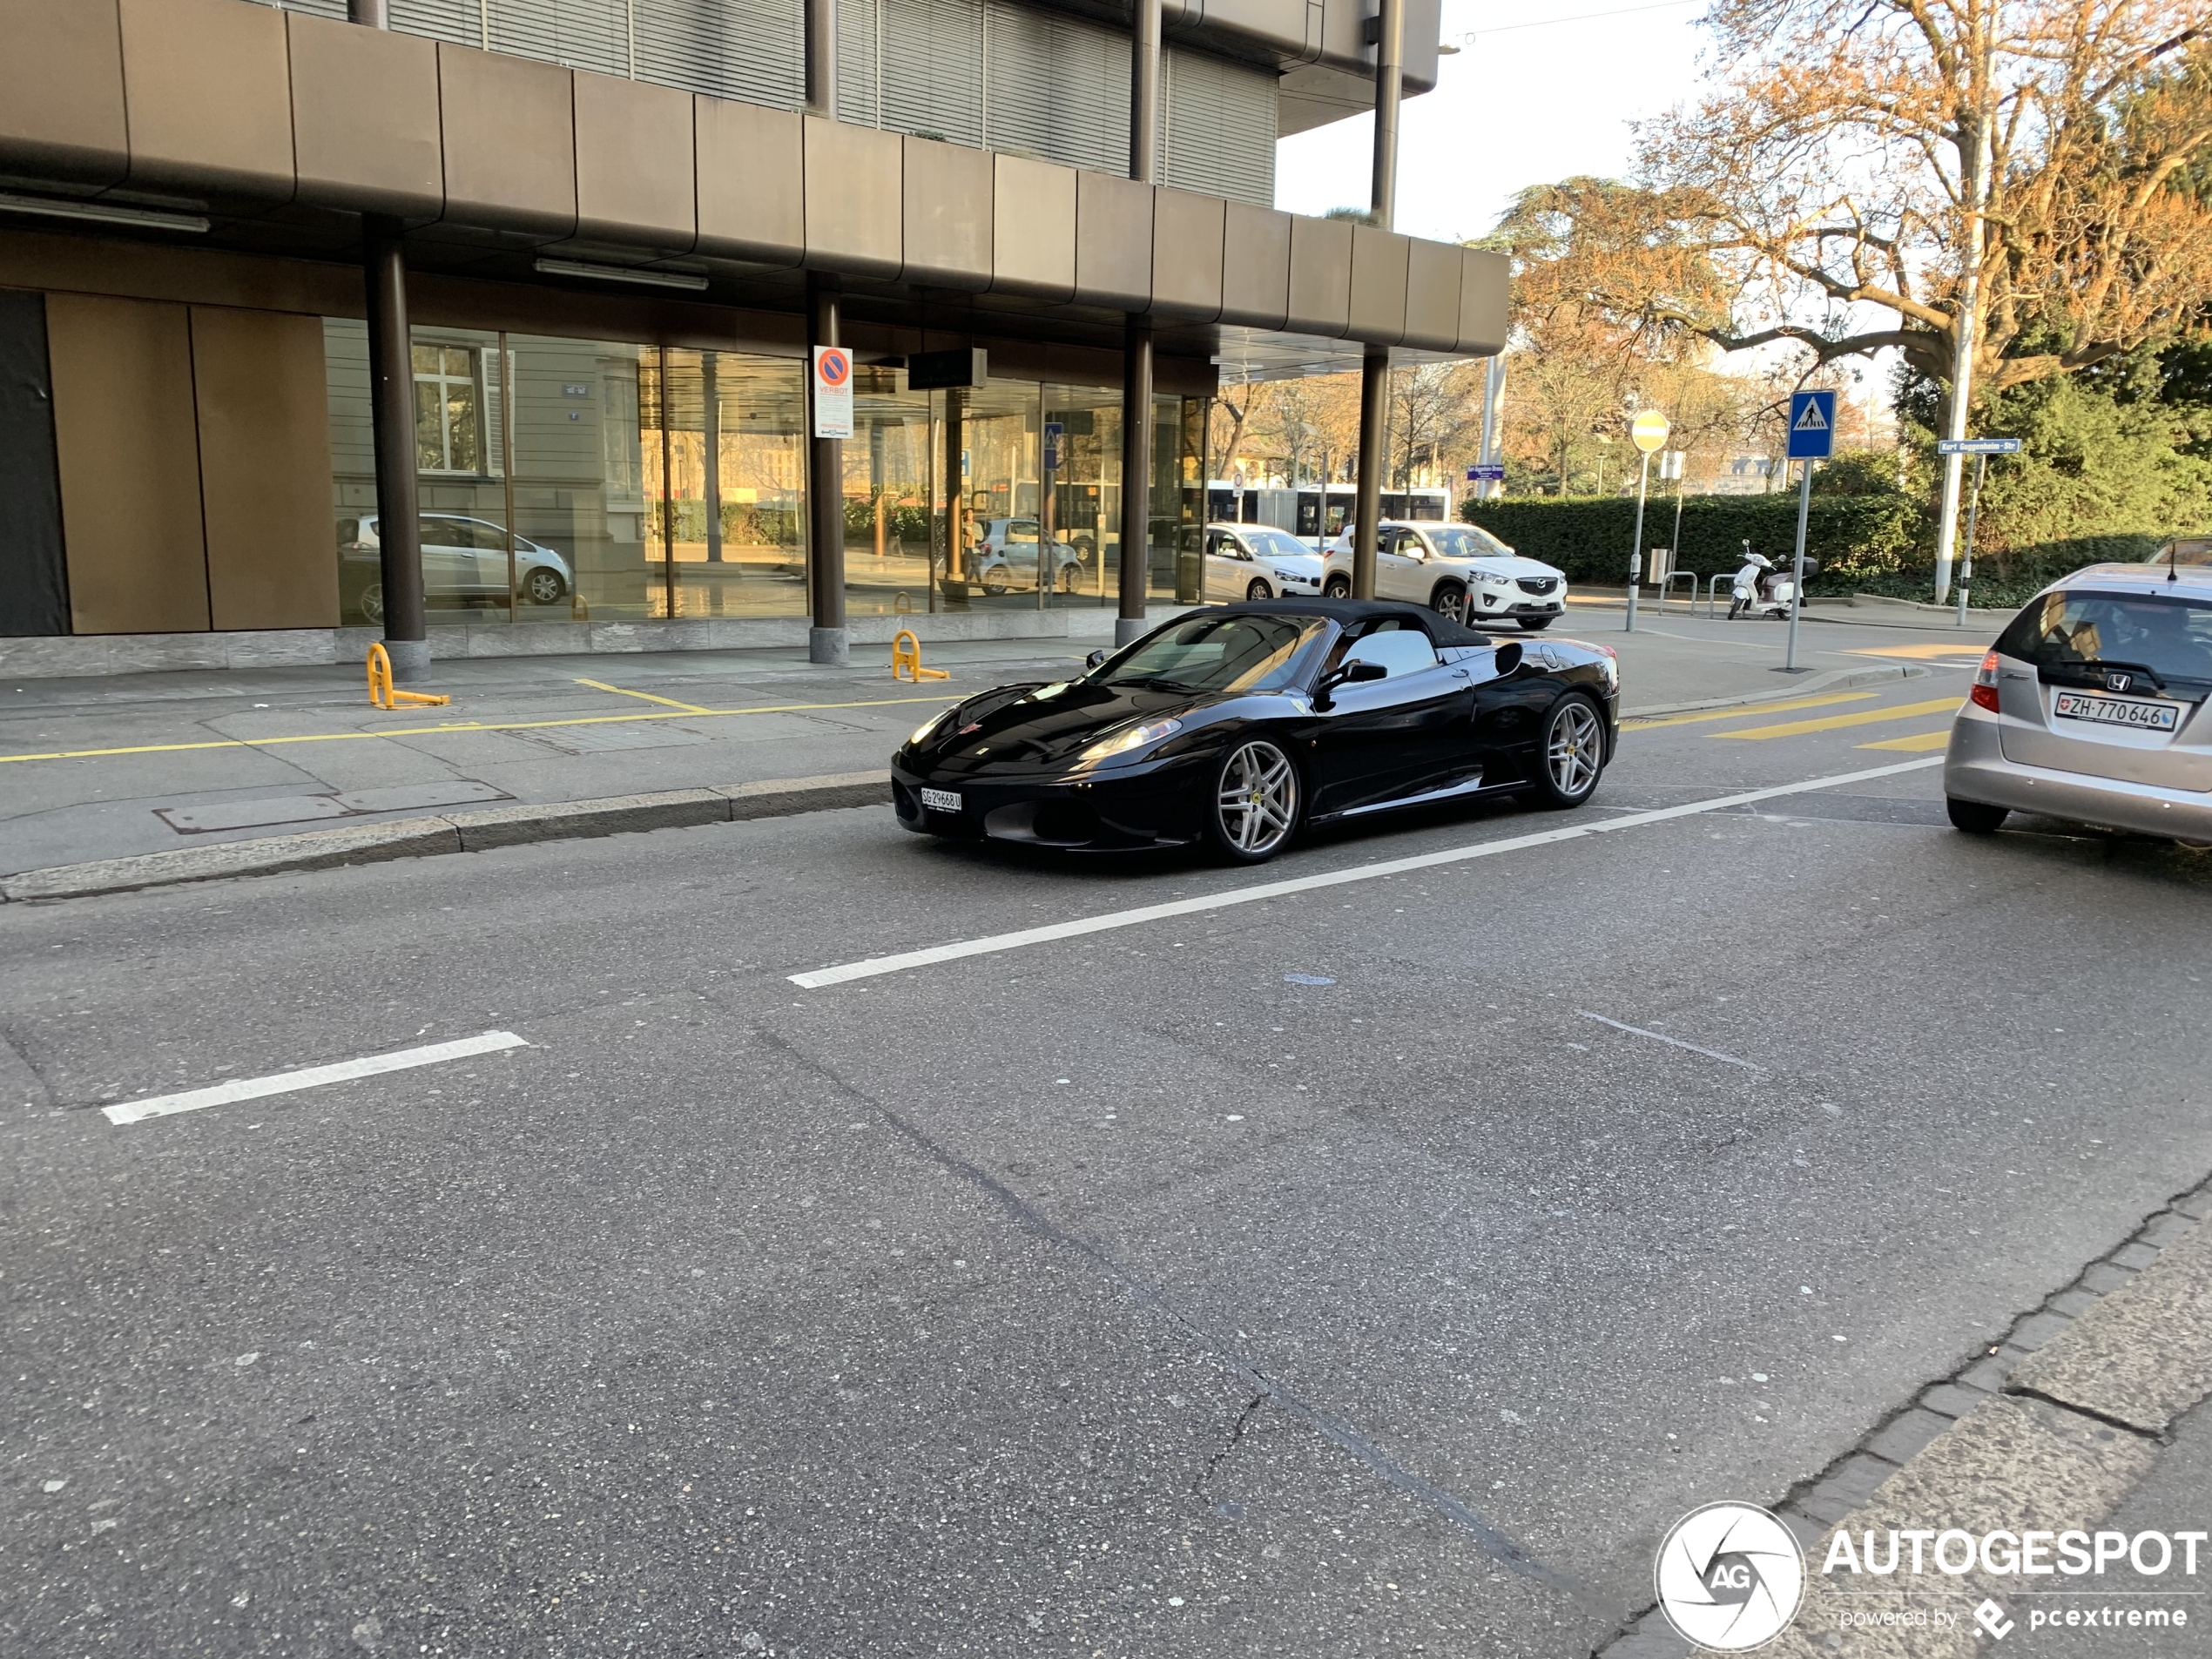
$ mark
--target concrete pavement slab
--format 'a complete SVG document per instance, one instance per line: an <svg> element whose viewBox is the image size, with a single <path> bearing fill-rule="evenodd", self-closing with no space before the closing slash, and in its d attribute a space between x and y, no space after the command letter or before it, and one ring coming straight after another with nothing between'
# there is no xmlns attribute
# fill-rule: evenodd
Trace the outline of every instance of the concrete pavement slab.
<svg viewBox="0 0 2212 1659"><path fill-rule="evenodd" d="M2008 1382L2010 1390L2040 1395L2148 1434L2164 1434L2179 1417L2212 1394L2212 1224L2200 1223L2169 1244L2162 1244L2158 1258L2128 1283L2105 1297L2016 1368Z"/></svg>

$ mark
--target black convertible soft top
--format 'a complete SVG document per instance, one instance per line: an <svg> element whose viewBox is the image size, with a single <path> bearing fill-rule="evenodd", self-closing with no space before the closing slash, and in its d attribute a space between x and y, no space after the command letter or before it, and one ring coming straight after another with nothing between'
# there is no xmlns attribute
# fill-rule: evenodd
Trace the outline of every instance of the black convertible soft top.
<svg viewBox="0 0 2212 1659"><path fill-rule="evenodd" d="M1208 607L1207 610L1222 614L1318 616L1333 619L1346 627L1382 618L1395 618L1400 625L1423 631L1437 646L1491 646L1497 643L1493 637L1421 606L1398 602L1314 597L1285 597ZM1179 622L1207 611L1190 611L1177 617Z"/></svg>

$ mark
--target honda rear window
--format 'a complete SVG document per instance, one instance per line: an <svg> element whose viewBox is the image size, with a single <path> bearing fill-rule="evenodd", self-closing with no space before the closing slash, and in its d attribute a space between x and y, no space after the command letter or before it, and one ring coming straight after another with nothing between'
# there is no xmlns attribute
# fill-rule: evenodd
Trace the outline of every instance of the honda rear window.
<svg viewBox="0 0 2212 1659"><path fill-rule="evenodd" d="M2000 652L2042 668L2104 667L2148 670L2158 681L2185 680L2194 684L2212 683L2212 605L2179 599L2060 591L2045 595L2018 615L1997 642Z"/></svg>

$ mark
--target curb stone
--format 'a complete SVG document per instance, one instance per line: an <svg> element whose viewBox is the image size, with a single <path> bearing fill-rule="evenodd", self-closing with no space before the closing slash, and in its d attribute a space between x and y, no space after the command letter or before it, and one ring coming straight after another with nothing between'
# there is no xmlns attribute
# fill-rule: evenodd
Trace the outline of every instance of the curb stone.
<svg viewBox="0 0 2212 1659"><path fill-rule="evenodd" d="M1773 1509L1808 1553L1807 1599L1796 1621L1761 1653L1782 1659L1957 1659L1987 1649L1971 1624L1958 1631L1866 1628L1845 1639L1834 1627L1821 1630L1819 1560L1831 1530L1958 1526L1977 1532L2018 1522L2024 1490L2078 1527L2091 1527L2114 1512L2156 1462L2173 1423L2212 1393L2212 1180L2154 1211L2132 1236L2013 1321L2003 1337L1980 1344L1955 1372L1925 1386L1817 1476L1797 1483ZM1656 1605L1642 1610L1595 1651L1604 1659L1684 1659L1696 1650L1676 1634ZM1952 1582L2003 1600L2018 1587L1974 1572Z"/></svg>
<svg viewBox="0 0 2212 1659"><path fill-rule="evenodd" d="M249 875L313 871L440 853L480 851L547 840L604 836L882 804L887 798L887 775L869 771L534 806L523 805L239 840L118 859L54 867L0 878L0 899L17 902L78 897Z"/></svg>

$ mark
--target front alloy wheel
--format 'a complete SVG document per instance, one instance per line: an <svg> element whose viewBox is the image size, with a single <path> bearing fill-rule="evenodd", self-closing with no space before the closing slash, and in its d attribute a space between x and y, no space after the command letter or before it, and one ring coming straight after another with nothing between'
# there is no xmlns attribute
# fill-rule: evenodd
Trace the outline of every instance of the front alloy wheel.
<svg viewBox="0 0 2212 1659"><path fill-rule="evenodd" d="M1466 590L1454 584L1439 588L1432 598L1431 608L1445 619L1455 623L1465 623L1468 608L1468 597Z"/></svg>
<svg viewBox="0 0 2212 1659"><path fill-rule="evenodd" d="M1299 779L1294 764L1278 746L1264 739L1253 739L1238 747L1224 760L1216 779L1214 808L1208 821L1211 839L1226 855L1240 862L1257 863L1272 857L1288 840L1298 825L1301 806Z"/></svg>
<svg viewBox="0 0 2212 1659"><path fill-rule="evenodd" d="M1546 723L1536 790L1541 803L1549 807L1564 808L1576 806L1587 800L1595 790L1605 761L1606 738L1602 718L1596 706L1584 695L1571 693L1556 703Z"/></svg>

